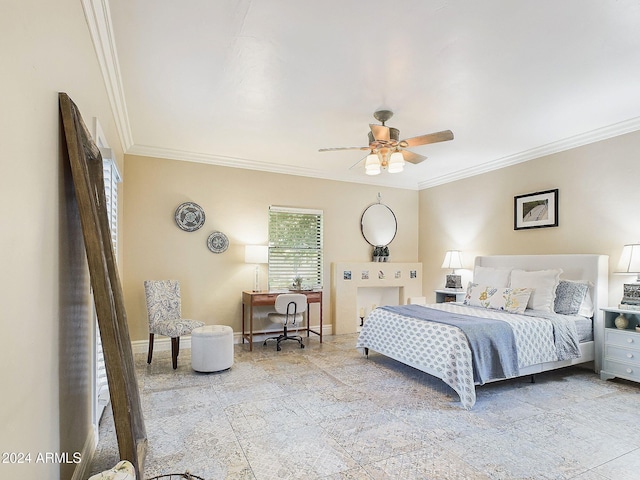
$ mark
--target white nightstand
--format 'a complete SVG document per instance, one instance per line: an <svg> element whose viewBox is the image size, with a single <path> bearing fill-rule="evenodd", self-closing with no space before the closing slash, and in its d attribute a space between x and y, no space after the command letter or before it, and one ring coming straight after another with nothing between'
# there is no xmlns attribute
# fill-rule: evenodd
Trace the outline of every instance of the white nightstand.
<svg viewBox="0 0 640 480"><path fill-rule="evenodd" d="M605 380L617 377L633 381L640 382L640 333L635 330L636 326L640 325L640 310L630 310L615 308L602 308L604 316L604 340L602 369L600 373L601 379ZM620 329L615 326L615 319L621 314L628 319L628 326L624 329Z"/></svg>
<svg viewBox="0 0 640 480"><path fill-rule="evenodd" d="M435 289L436 297L436 303L459 302L463 302L467 291L463 289Z"/></svg>

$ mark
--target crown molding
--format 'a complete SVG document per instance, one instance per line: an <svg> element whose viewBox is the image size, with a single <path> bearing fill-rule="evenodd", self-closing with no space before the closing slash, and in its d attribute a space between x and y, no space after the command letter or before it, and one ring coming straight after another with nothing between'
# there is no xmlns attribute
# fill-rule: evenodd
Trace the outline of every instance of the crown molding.
<svg viewBox="0 0 640 480"><path fill-rule="evenodd" d="M594 130L522 152L484 163L477 166L454 172L431 179L419 182L419 190L425 189L482 174L549 155L565 151L636 131L640 130L640 116L612 125Z"/></svg>
<svg viewBox="0 0 640 480"><path fill-rule="evenodd" d="M102 74L118 132L122 148L125 152L133 145L133 141L125 99L112 25L108 0L81 0L88 27Z"/></svg>
<svg viewBox="0 0 640 480"><path fill-rule="evenodd" d="M460 180L557 153L640 130L640 116L632 119L554 142L522 152L504 157L476 166L453 172L434 178L421 181L416 183L414 179L401 176L378 176L364 179L359 176L331 175L323 171L308 168L261 162L239 158L191 152L139 145L133 145L126 153L136 155L212 164L216 165L323 179L346 182L414 190L421 190Z"/></svg>
<svg viewBox="0 0 640 480"><path fill-rule="evenodd" d="M421 190L467 178L542 157L640 130L640 117L631 119L512 155L490 161L480 165L422 181L408 180L399 177L379 178L363 178L357 175L349 176L330 175L323 171L300 167L271 164L244 159L159 148L134 144L126 104L112 26L108 0L81 0L87 23L94 46L115 120L123 151L128 154L213 164L217 165L347 182L417 190Z"/></svg>
<svg viewBox="0 0 640 480"><path fill-rule="evenodd" d="M271 163L240 158L179 150L137 144L129 148L126 154L133 155L209 164L228 167L307 177L351 183L355 183L405 189L418 190L417 182L409 177L382 175L364 178L359 174L343 175L330 174L325 171L311 168Z"/></svg>

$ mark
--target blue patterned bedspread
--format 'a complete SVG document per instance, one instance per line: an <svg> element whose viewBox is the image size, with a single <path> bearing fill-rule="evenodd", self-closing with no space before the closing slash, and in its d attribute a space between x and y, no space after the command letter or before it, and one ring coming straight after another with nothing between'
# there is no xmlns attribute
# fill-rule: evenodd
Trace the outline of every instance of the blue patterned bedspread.
<svg viewBox="0 0 640 480"><path fill-rule="evenodd" d="M474 382L481 385L490 380L501 379L514 377L519 374L518 357L513 329L508 323L500 320L478 317L443 311L417 305L403 305L399 306L388 306L378 307L399 314L414 318L436 322L454 326L463 331L469 342L473 360L473 368Z"/></svg>

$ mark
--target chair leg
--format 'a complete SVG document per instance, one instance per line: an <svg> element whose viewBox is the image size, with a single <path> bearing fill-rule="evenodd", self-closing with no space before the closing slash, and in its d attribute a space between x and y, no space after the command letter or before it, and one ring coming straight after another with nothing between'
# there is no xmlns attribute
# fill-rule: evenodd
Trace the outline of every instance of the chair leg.
<svg viewBox="0 0 640 480"><path fill-rule="evenodd" d="M285 323L283 333L277 337L272 337L276 339L276 350L281 351L280 343L285 340L296 340L299 344L301 348L306 348L302 340L302 337L297 335L295 336L288 336L288 329ZM266 339L265 344L266 346Z"/></svg>
<svg viewBox="0 0 640 480"><path fill-rule="evenodd" d="M177 361L179 346L179 337L173 337L171 338L172 350L172 365L174 370L177 369Z"/></svg>
<svg viewBox="0 0 640 480"><path fill-rule="evenodd" d="M147 362L149 364L151 364L153 351L154 338L154 334L150 332L149 337L148 357Z"/></svg>

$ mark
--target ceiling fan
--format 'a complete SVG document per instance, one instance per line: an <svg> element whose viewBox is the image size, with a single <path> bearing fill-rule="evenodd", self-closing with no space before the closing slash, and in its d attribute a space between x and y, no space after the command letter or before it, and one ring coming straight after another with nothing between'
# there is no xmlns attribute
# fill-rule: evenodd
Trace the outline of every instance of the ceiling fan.
<svg viewBox="0 0 640 480"><path fill-rule="evenodd" d="M367 174L372 175L380 174L381 169L386 169L391 173L396 173L403 170L405 162L416 164L428 158L405 149L408 147L412 147L452 140L454 136L451 130L446 130L405 139L399 140L399 130L395 128L386 126L385 122L393 116L393 112L389 110L380 110L373 114L374 118L382 123L382 125L370 124L369 145L360 147L344 147L320 148L319 152L345 150L356 150L369 151L370 153L351 167L353 168L365 159L365 170Z"/></svg>

